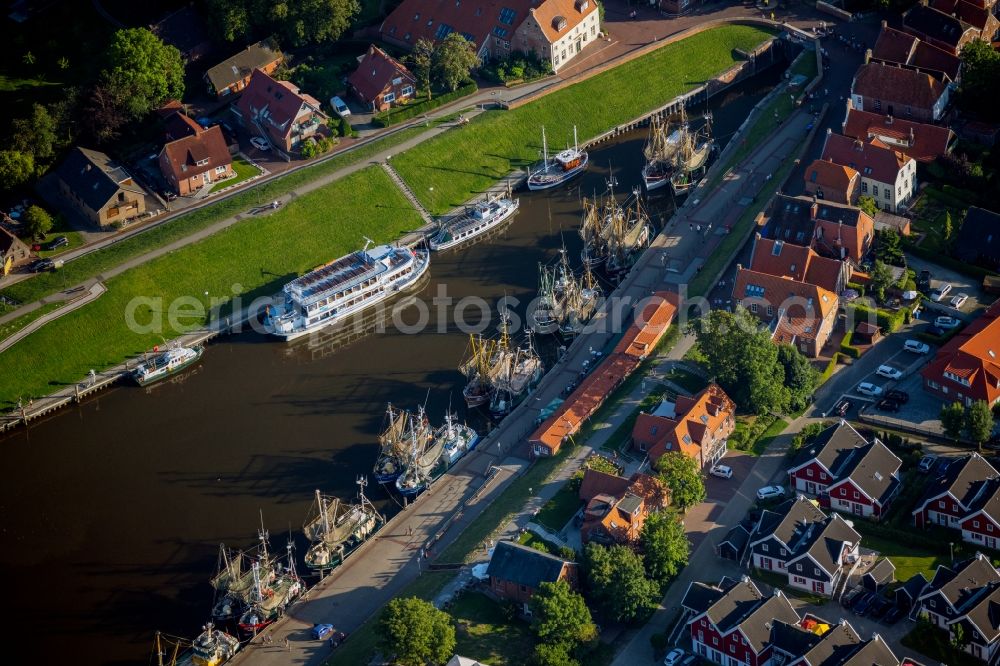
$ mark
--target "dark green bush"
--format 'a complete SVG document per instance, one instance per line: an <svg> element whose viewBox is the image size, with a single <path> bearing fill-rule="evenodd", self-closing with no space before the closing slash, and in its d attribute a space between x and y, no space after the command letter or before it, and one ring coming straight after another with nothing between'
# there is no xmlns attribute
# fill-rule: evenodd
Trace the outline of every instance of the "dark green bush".
<svg viewBox="0 0 1000 666"><path fill-rule="evenodd" d="M479 89L474 82L470 81L454 91L438 95L429 100L415 101L405 105L398 106L377 114L373 118L373 122L383 128L424 114L431 110L472 94Z"/></svg>

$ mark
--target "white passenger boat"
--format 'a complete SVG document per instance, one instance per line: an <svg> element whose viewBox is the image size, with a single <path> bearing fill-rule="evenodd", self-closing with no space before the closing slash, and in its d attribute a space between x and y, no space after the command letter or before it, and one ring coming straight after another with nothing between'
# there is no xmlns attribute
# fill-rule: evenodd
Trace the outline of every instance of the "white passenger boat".
<svg viewBox="0 0 1000 666"><path fill-rule="evenodd" d="M383 245L370 248L370 239L364 249L336 260L290 282L283 287L284 302L268 308L266 322L268 333L291 340L323 327L331 325L382 301L401 291L414 285L429 267L429 251Z"/></svg>
<svg viewBox="0 0 1000 666"><path fill-rule="evenodd" d="M491 197L467 208L466 212L448 222L442 224L440 228L430 239L429 244L431 249L435 251L445 250L475 238L495 228L514 215L519 206L519 199Z"/></svg>
<svg viewBox="0 0 1000 666"><path fill-rule="evenodd" d="M199 345L192 347L175 347L162 352L138 365L133 371L132 375L137 384L143 387L178 373L198 361L204 352L204 347Z"/></svg>

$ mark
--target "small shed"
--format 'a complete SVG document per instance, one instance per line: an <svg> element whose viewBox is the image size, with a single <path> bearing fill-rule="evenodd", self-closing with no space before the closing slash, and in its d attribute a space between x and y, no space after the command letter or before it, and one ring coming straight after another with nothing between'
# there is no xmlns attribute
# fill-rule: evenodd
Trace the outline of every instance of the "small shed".
<svg viewBox="0 0 1000 666"><path fill-rule="evenodd" d="M926 578L921 573L917 573L895 590L895 597L896 605L904 611L908 611L915 606L920 595L928 582Z"/></svg>
<svg viewBox="0 0 1000 666"><path fill-rule="evenodd" d="M874 221L875 231L893 230L897 231L901 236L909 236L911 233L911 219L880 210L876 214Z"/></svg>
<svg viewBox="0 0 1000 666"><path fill-rule="evenodd" d="M864 573L861 582L863 587L867 590L873 592L878 592L895 581L895 565L888 559L883 557Z"/></svg>
<svg viewBox="0 0 1000 666"><path fill-rule="evenodd" d="M720 558L727 559L737 562L741 560L750 538L750 531L741 524L729 530L724 539L717 547L717 553Z"/></svg>
<svg viewBox="0 0 1000 666"><path fill-rule="evenodd" d="M874 344L881 336L881 329L875 324L868 322L859 322L855 328L852 342L855 346L859 345L867 345Z"/></svg>

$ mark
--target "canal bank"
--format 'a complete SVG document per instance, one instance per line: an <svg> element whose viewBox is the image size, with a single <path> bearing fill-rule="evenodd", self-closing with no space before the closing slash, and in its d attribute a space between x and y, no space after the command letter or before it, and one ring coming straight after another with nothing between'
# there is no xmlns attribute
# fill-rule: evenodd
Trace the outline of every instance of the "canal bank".
<svg viewBox="0 0 1000 666"><path fill-rule="evenodd" d="M204 580L213 570L219 540L240 548L250 545L260 509L280 548L288 531L298 534L314 489L349 497L356 473L370 470L375 454L375 437L387 401L410 407L425 401L436 422L463 382L455 367L463 353L467 336L449 321L443 330L410 337L393 331L346 341L334 336L287 346L249 333L212 343L200 366L168 383L145 390L118 386L59 414L49 416L4 439L13 465L27 472L11 482L7 493L3 561L24 573L14 585L14 601L23 613L51 617L52 599L57 599L63 634L43 637L59 653L71 650L85 663L133 662L146 653L153 628L192 636L205 618L212 594ZM571 256L579 256L578 227L581 196L603 190L611 162L624 192L638 185L645 131L638 130L596 147L592 170L568 188L544 194L522 194L522 210L503 234L466 250L437 256L424 297L433 296L442 283L456 300L474 294L491 302L507 294L526 303L534 294L538 262L551 259L565 240ZM713 101L718 135L730 134L781 73L770 73ZM559 389L579 372L569 366L551 379ZM504 442L521 439L525 433L505 428L499 434ZM28 626L29 642L43 638ZM425 520L435 520L430 506Z"/></svg>

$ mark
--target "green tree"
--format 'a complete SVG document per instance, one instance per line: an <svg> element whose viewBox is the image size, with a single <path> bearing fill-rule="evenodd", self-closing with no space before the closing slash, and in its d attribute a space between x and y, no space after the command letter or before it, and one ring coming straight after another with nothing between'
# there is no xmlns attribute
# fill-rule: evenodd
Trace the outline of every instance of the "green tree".
<svg viewBox="0 0 1000 666"><path fill-rule="evenodd" d="M434 44L427 39L421 38L416 43L412 52L407 56L406 60L417 80L419 90L426 92L428 100L431 98L431 75L434 59Z"/></svg>
<svg viewBox="0 0 1000 666"><path fill-rule="evenodd" d="M956 623L951 626L951 635L950 642L953 647L960 650L965 648L969 641L968 637L967 637L962 623Z"/></svg>
<svg viewBox="0 0 1000 666"><path fill-rule="evenodd" d="M106 85L98 84L89 89L83 104L83 111L81 121L86 131L99 143L110 142L119 136L121 127L127 122L124 98L119 92Z"/></svg>
<svg viewBox="0 0 1000 666"><path fill-rule="evenodd" d="M292 0L273 4L268 13L269 21L278 27L280 33L286 42L296 47L327 42L333 42L340 38L349 27L360 11L360 6L357 0Z"/></svg>
<svg viewBox="0 0 1000 666"><path fill-rule="evenodd" d="M14 150L32 154L36 163L46 162L54 157L57 141L57 121L44 106L36 103L32 108L32 115L28 118L16 119L11 122L11 145Z"/></svg>
<svg viewBox="0 0 1000 666"><path fill-rule="evenodd" d="M662 455L656 463L656 468L659 473L659 478L670 490L671 504L682 511L704 500L706 494L703 477L696 460L680 452L672 451Z"/></svg>
<svg viewBox="0 0 1000 666"><path fill-rule="evenodd" d="M32 205L25 211L24 220L25 226L32 238L44 238L49 232L53 225L53 221L49 213L42 208L36 205Z"/></svg>
<svg viewBox="0 0 1000 666"><path fill-rule="evenodd" d="M571 656L566 645L561 643L540 643L535 646L532 661L535 666L579 666L579 662Z"/></svg>
<svg viewBox="0 0 1000 666"><path fill-rule="evenodd" d="M962 72L961 85L959 89L959 105L964 109L980 115L985 120L1000 119L1000 114L991 101L994 97L996 83L1000 78L1000 54L986 41L976 39L966 44L961 50Z"/></svg>
<svg viewBox="0 0 1000 666"><path fill-rule="evenodd" d="M646 577L643 558L626 546L615 545L608 548L592 542L587 545L584 554L584 567L591 596L603 613L613 620L629 623L644 617L655 608L659 598L659 585Z"/></svg>
<svg viewBox="0 0 1000 666"><path fill-rule="evenodd" d="M688 564L691 546L679 516L673 511L662 511L650 515L643 524L639 540L647 576L659 584L661 589Z"/></svg>
<svg viewBox="0 0 1000 666"><path fill-rule="evenodd" d="M783 376L783 370L779 364L777 347L772 343L770 333L761 328L759 321L744 308L738 308L732 314L723 310L713 310L692 326L709 372L737 405L746 410L759 414L784 410L788 400L788 393L784 386L774 378Z"/></svg>
<svg viewBox="0 0 1000 666"><path fill-rule="evenodd" d="M874 266L871 276L871 289L877 301L881 303L885 301L886 291L894 282L892 271L886 264L879 260L876 260Z"/></svg>
<svg viewBox="0 0 1000 666"><path fill-rule="evenodd" d="M105 57L108 67L103 73L104 84L124 103L123 109L129 118L138 119L168 99L180 99L184 91L184 72L181 54L175 47L165 44L149 30L144 28L129 28L115 32Z"/></svg>
<svg viewBox="0 0 1000 666"><path fill-rule="evenodd" d="M252 25L251 17L256 15L262 9L260 2L249 2L245 0L207 0L210 23L218 37L230 42L246 37L250 34Z"/></svg>
<svg viewBox="0 0 1000 666"><path fill-rule="evenodd" d="M0 155L0 182L3 188L9 190L14 189L28 182L34 176L34 159L32 154L13 150L1 150Z"/></svg>
<svg viewBox="0 0 1000 666"><path fill-rule="evenodd" d="M950 211L946 211L945 215L943 233L944 241L950 241L953 233L953 224L951 216Z"/></svg>
<svg viewBox="0 0 1000 666"><path fill-rule="evenodd" d="M956 401L941 407L940 418L945 437L957 441L961 435L964 425L964 410L961 403Z"/></svg>
<svg viewBox="0 0 1000 666"><path fill-rule="evenodd" d="M879 230L875 231L876 243L876 257L887 264L894 266L905 266L903 253L901 245L901 237L897 230L891 229Z"/></svg>
<svg viewBox="0 0 1000 666"><path fill-rule="evenodd" d="M540 641L547 644L562 644L571 650L580 644L592 642L597 636L597 630L585 601L580 594L572 590L566 581L561 580L554 583L548 582L542 583L529 602L534 620L533 628Z"/></svg>
<svg viewBox="0 0 1000 666"><path fill-rule="evenodd" d="M859 199L856 206L873 218L874 218L879 209L877 203L874 198L868 195L862 195Z"/></svg>
<svg viewBox="0 0 1000 666"><path fill-rule="evenodd" d="M964 416L964 429L969 439L981 447L991 436L994 425L994 421L992 412L988 404L984 401L980 400L975 402L966 409Z"/></svg>
<svg viewBox="0 0 1000 666"><path fill-rule="evenodd" d="M820 374L812 365L810 361L793 346L781 343L778 347L778 361L784 370L784 385L788 392L788 399L787 408L794 412L803 409L810 404L813 393L818 383Z"/></svg>
<svg viewBox="0 0 1000 666"><path fill-rule="evenodd" d="M449 90L454 91L465 81L469 79L471 70L479 64L474 45L459 33L452 32L436 45L433 54L433 72L441 86Z"/></svg>
<svg viewBox="0 0 1000 666"><path fill-rule="evenodd" d="M406 666L421 666L428 663L444 664L453 654L456 642L454 626L449 615L437 609L430 603L415 597L408 598L394 598L387 604L380 617L379 626L383 648L386 654L396 654L396 663Z"/></svg>

